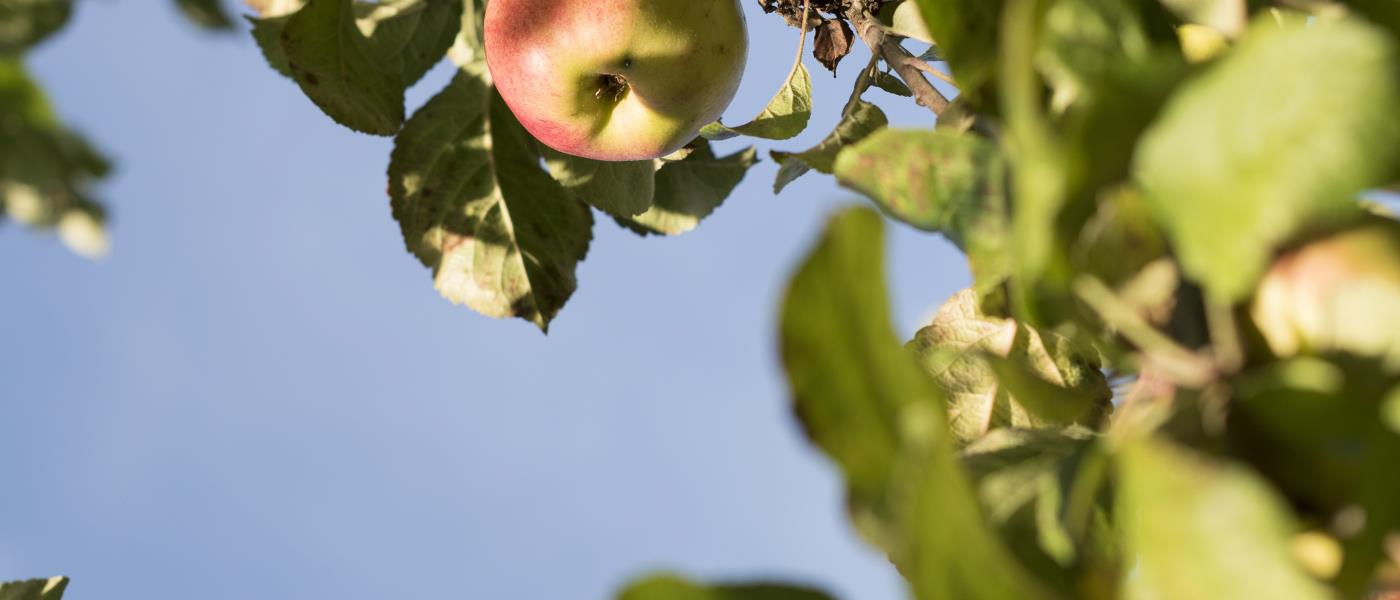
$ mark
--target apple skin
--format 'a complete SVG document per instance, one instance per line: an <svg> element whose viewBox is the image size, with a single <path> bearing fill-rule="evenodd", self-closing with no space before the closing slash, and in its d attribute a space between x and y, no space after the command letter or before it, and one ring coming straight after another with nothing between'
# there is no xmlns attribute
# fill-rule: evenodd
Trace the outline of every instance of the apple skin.
<svg viewBox="0 0 1400 600"><path fill-rule="evenodd" d="M747 35L740 0L490 0L484 19L484 40L488 67L498 92L524 127L541 142L566 154L607 161L648 160L668 155L693 140L701 127L718 119L737 91L747 56Z"/></svg>
<svg viewBox="0 0 1400 600"><path fill-rule="evenodd" d="M1400 223L1388 217L1368 215L1364 220L1346 229L1308 242L1279 256L1260 283L1250 308L1252 320L1272 352L1279 356L1342 351L1360 355L1381 357L1389 368L1400 367Z"/></svg>

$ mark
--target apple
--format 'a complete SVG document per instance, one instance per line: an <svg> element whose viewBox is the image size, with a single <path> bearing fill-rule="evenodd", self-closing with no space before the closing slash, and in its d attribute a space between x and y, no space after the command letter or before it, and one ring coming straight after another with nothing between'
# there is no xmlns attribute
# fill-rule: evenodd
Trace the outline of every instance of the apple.
<svg viewBox="0 0 1400 600"><path fill-rule="evenodd" d="M1250 308L1252 320L1271 350L1278 356L1337 351L1383 358L1389 367L1400 367L1400 221L1377 215L1368 215L1365 220L1346 229L1306 243L1279 256L1260 283Z"/></svg>
<svg viewBox="0 0 1400 600"><path fill-rule="evenodd" d="M490 0L484 19L484 41L489 72L499 93L521 124L542 143L570 155L609 161L648 160L668 155L694 139L701 127L718 119L737 91L747 57L747 34L739 0Z"/></svg>

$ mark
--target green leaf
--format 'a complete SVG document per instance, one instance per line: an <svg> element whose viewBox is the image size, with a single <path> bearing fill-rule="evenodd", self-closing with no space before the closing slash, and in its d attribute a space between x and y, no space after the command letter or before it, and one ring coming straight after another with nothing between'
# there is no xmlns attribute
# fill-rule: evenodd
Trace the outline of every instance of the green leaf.
<svg viewBox="0 0 1400 600"><path fill-rule="evenodd" d="M269 66L282 75L294 79L282 43L282 33L291 15L276 16L260 18L249 16L244 16L251 25L251 34L262 53Z"/></svg>
<svg viewBox="0 0 1400 600"><path fill-rule="evenodd" d="M403 86L408 87L420 80L431 68L439 62L458 36L462 23L464 2L460 0L401 0L397 2L373 4L356 3L356 24L363 34L368 37L375 55L386 59L400 75Z"/></svg>
<svg viewBox="0 0 1400 600"><path fill-rule="evenodd" d="M393 215L400 224L408 249L433 270L437 290L445 297L491 317L517 316L545 329L576 288L575 268L586 254L591 238L592 213L540 168L536 142L527 134L487 82L484 64L464 67L448 86L417 112L396 139L389 170Z"/></svg>
<svg viewBox="0 0 1400 600"><path fill-rule="evenodd" d="M979 292L986 292L999 283L1010 269L1008 262L1008 220L1004 185L1005 167L997 148L983 138L948 130L917 130L883 129L840 152L834 166L836 176L843 185L865 194L891 216L919 228L942 233L970 255Z"/></svg>
<svg viewBox="0 0 1400 600"><path fill-rule="evenodd" d="M356 3L351 0L311 0L286 21L281 32L281 44L288 70L307 96L332 119L356 131L378 135L393 135L404 122L404 91L440 60L455 38L461 23L462 3L457 0L404 0L392 3ZM259 40L271 66L280 70L283 58L267 50L268 39L279 22L265 19L261 30L255 26L255 38Z"/></svg>
<svg viewBox="0 0 1400 600"><path fill-rule="evenodd" d="M940 388L949 402L949 419L952 432L959 444L966 444L999 427L1058 428L1072 423L1094 427L1111 408L1112 393L1094 358L1076 349L1067 338L1048 332L1042 332L1014 320L984 315L978 308L978 295L971 290L962 290L940 308L932 323L918 332L908 346Z"/></svg>
<svg viewBox="0 0 1400 600"><path fill-rule="evenodd" d="M5 0L0 6L0 57L20 53L45 39L66 25L72 13L72 0Z"/></svg>
<svg viewBox="0 0 1400 600"><path fill-rule="evenodd" d="M764 583L743 583L712 585L697 584L676 575L659 574L631 583L617 595L618 600L830 600L831 596L814 589L788 585Z"/></svg>
<svg viewBox="0 0 1400 600"><path fill-rule="evenodd" d="M626 161L618 162L600 161L568 155L546 147L542 147L546 165L551 175L577 198L608 214L621 217L632 217L645 212L652 207L655 191L655 176L657 167L654 161Z"/></svg>
<svg viewBox="0 0 1400 600"><path fill-rule="evenodd" d="M892 330L885 288L882 224L878 215L869 209L847 209L832 217L820 242L790 283L783 304L781 320L781 350L798 415L810 437L842 467L853 497L869 498L881 496L899 455L901 446L899 427L902 412L911 404L943 405L940 394L900 345Z"/></svg>
<svg viewBox="0 0 1400 600"><path fill-rule="evenodd" d="M68 577L54 577L47 579L36 579L21 581L17 581L0 584L0 600L61 600L69 581Z"/></svg>
<svg viewBox="0 0 1400 600"><path fill-rule="evenodd" d="M176 0L177 6L189 21L203 28L214 30L228 30L233 28L233 21L224 8L221 0Z"/></svg>
<svg viewBox="0 0 1400 600"><path fill-rule="evenodd" d="M1116 512L1123 527L1128 555L1137 557L1135 567L1125 572L1124 583L1127 599L1169 598L1176 600L1235 598L1266 598L1284 600L1324 599L1333 597L1300 569L1290 552L1290 537L1296 526L1283 503L1263 480L1245 467L1216 460L1157 438L1143 438L1130 441L1119 453L1116 466L1120 484Z"/></svg>
<svg viewBox="0 0 1400 600"><path fill-rule="evenodd" d="M645 212L632 218L617 218L620 224L640 234L677 235L693 230L731 194L751 167L758 162L755 149L747 148L723 157L716 158L707 141L697 139L695 151L681 161L665 161L655 175L655 204Z"/></svg>
<svg viewBox="0 0 1400 600"><path fill-rule="evenodd" d="M873 76L873 84L886 92L903 97L912 97L913 93L904 82L895 76L883 71L877 71Z"/></svg>
<svg viewBox="0 0 1400 600"><path fill-rule="evenodd" d="M997 429L963 449L959 457L973 480L977 494L989 522L997 528L1008 548L1029 568L1046 580L1055 581L1061 589L1073 590L1080 570L1092 566L1105 570L1105 566L1093 564L1113 554L1111 548L1094 548L1093 543L1105 543L1112 533L1093 526L1107 521L1107 506L1101 501L1106 472L1106 457L1097 441L1088 430L1076 426L1064 429Z"/></svg>
<svg viewBox="0 0 1400 600"><path fill-rule="evenodd" d="M1270 363L1245 372L1231 383L1236 389L1227 430L1230 446L1267 477L1314 521L1345 523L1344 514L1353 513L1351 529L1342 537L1344 563L1334 582L1339 598L1363 597L1385 553L1387 536L1400 528L1400 481L1391 475L1400 458L1400 435L1387 425L1385 412L1396 378L1378 368L1375 359L1337 353L1327 358L1303 357Z"/></svg>
<svg viewBox="0 0 1400 600"><path fill-rule="evenodd" d="M1141 142L1135 164L1137 179L1148 193L1150 205L1172 241L1184 271L1201 284L1215 301L1232 302L1248 296L1276 248L1300 233L1353 217L1358 210L1354 197L1365 188L1381 183L1400 151L1400 121L1395 120L1393 107L1400 106L1400 76L1394 39L1370 25L1347 19L1309 24L1291 17L1282 26L1270 19L1256 22L1236 49L1187 86L1172 101Z"/></svg>
<svg viewBox="0 0 1400 600"><path fill-rule="evenodd" d="M59 123L48 100L17 60L0 58L0 138L6 141L0 145L0 215L36 228L56 228L62 241L80 255L91 258L106 256L108 243L104 225L106 212L89 195L91 185L110 172L110 164L83 139L65 128Z"/></svg>
<svg viewBox="0 0 1400 600"><path fill-rule="evenodd" d="M971 485L959 463L947 427L944 402L933 382L920 372L912 357L900 348L890 323L884 280L882 223L878 215L867 208L842 210L831 219L822 238L791 281L783 303L781 322L781 352L795 401L795 409L809 437L839 464L846 478L852 514L862 532L887 551L900 570L910 576L916 598L1021 599L1043 597L1038 585L1029 579L984 522Z"/></svg>
<svg viewBox="0 0 1400 600"><path fill-rule="evenodd" d="M834 130L816 146L805 151L795 153L771 151L770 155L780 166L774 185L774 193L779 193L791 182L813 169L830 175L834 170L837 156L840 151L888 125L887 116L873 104L858 100L851 111L845 114Z"/></svg>
<svg viewBox="0 0 1400 600"><path fill-rule="evenodd" d="M888 2L881 4L877 17L878 22L891 33L931 44L935 42L920 13L920 9L916 2L896 0L895 2Z"/></svg>
<svg viewBox="0 0 1400 600"><path fill-rule="evenodd" d="M790 139L805 130L810 119L812 106L810 74L803 63L797 62L783 86L762 112L749 123L730 128L718 122L704 126L699 134L710 140L725 140L741 135L776 140Z"/></svg>
<svg viewBox="0 0 1400 600"><path fill-rule="evenodd" d="M974 488L954 451L942 410L920 403L905 414L905 428L911 432L911 446L892 483L896 518L895 530L908 537L907 544L893 559L910 581L914 597L919 600L967 599L972 600L1019 600L1057 597L1028 572L987 523Z"/></svg>
<svg viewBox="0 0 1400 600"><path fill-rule="evenodd" d="M923 20L937 45L940 57L945 58L963 94L982 99L982 88L995 80L998 55L1003 0L909 0L917 3L922 12Z"/></svg>

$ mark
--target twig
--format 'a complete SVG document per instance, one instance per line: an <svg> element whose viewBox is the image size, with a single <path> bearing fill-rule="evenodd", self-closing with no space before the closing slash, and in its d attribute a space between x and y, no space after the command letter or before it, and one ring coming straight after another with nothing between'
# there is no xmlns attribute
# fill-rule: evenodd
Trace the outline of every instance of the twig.
<svg viewBox="0 0 1400 600"><path fill-rule="evenodd" d="M917 103L928 108L936 114L941 116L951 102L929 82L922 74L921 66L928 66L908 52L895 40L885 36L880 44L879 49L887 64L891 65L912 91Z"/></svg>
<svg viewBox="0 0 1400 600"><path fill-rule="evenodd" d="M923 61L916 58L913 62L914 66L920 70L930 74L951 85L957 85L953 78L937 69L931 65Z"/></svg>
<svg viewBox="0 0 1400 600"><path fill-rule="evenodd" d="M844 107L842 113L843 118L848 116L855 110L862 95L870 86L880 58L880 54L872 53L870 61L860 73L856 82L852 93L847 103Z"/></svg>
<svg viewBox="0 0 1400 600"><path fill-rule="evenodd" d="M887 36L884 29L871 17L865 6L865 0L851 0L845 15L863 41L870 49L872 53L878 56L891 66L913 93L917 103L928 108L937 116L941 115L948 107L950 101L927 81L917 64L924 64L904 49L895 38Z"/></svg>

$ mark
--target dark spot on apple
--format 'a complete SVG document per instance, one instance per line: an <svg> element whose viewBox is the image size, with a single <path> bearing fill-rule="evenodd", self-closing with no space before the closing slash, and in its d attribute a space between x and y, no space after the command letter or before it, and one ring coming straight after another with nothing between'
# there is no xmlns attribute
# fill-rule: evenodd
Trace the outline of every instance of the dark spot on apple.
<svg viewBox="0 0 1400 600"><path fill-rule="evenodd" d="M633 64L633 60L631 56L624 56L621 63L623 69L630 69Z"/></svg>
<svg viewBox="0 0 1400 600"><path fill-rule="evenodd" d="M314 74L310 72L305 72L304 76L307 83L312 86L318 86L319 82L318 78Z"/></svg>

